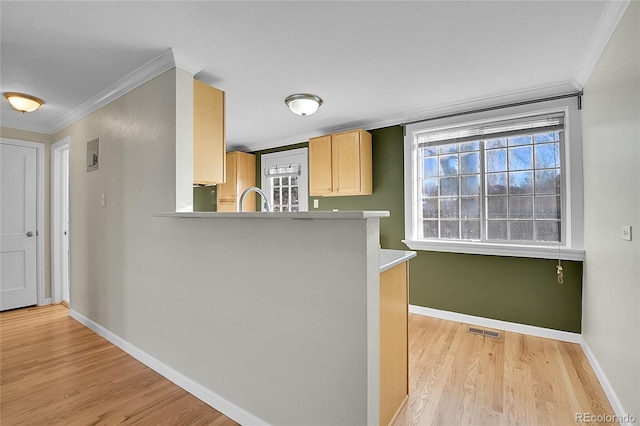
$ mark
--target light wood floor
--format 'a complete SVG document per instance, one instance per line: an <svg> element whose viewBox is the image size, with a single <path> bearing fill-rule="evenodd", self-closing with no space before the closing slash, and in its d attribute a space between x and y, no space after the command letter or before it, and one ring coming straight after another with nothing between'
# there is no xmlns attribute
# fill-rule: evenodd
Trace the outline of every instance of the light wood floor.
<svg viewBox="0 0 640 426"><path fill-rule="evenodd" d="M395 425L576 425L574 413L614 414L579 345L503 332L501 339L472 335L464 324L410 314L409 325L409 340L410 399L396 420ZM114 424L167 425L230 425L234 422L154 372L69 317L67 309L59 305L2 312L0 316L0 425L110 425Z"/></svg>
<svg viewBox="0 0 640 426"><path fill-rule="evenodd" d="M500 339L468 333L469 325L410 314L409 323L409 358L410 398L396 420L395 426L404 425L576 425L576 413L588 413L601 415L614 413L580 345L502 331Z"/></svg>
<svg viewBox="0 0 640 426"><path fill-rule="evenodd" d="M157 425L232 425L236 423L139 362L68 316L68 309L60 305L6 311L0 314L0 426L27 425L103 425L126 424Z"/></svg>

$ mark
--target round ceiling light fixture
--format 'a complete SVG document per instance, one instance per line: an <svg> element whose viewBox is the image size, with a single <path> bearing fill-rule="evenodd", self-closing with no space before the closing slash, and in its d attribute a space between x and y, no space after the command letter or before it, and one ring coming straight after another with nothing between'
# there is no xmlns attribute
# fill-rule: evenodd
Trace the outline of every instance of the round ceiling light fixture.
<svg viewBox="0 0 640 426"><path fill-rule="evenodd" d="M4 96L11 106L14 109L23 113L32 112L38 109L44 102L40 99L36 97L30 95L14 92L5 92Z"/></svg>
<svg viewBox="0 0 640 426"><path fill-rule="evenodd" d="M311 94L306 94L294 94L289 96L285 99L285 103L293 113L301 116L305 116L310 115L316 112L323 102L321 98L315 95Z"/></svg>

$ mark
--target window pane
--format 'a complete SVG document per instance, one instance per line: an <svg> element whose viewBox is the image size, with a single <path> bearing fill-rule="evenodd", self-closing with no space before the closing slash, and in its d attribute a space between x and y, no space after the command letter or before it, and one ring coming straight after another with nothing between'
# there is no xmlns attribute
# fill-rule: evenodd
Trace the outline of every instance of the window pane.
<svg viewBox="0 0 640 426"><path fill-rule="evenodd" d="M523 145L532 144L532 137L529 135L524 135L520 136L508 137L508 145L511 146Z"/></svg>
<svg viewBox="0 0 640 426"><path fill-rule="evenodd" d="M512 219L533 219L533 197L509 197L509 217Z"/></svg>
<svg viewBox="0 0 640 426"><path fill-rule="evenodd" d="M298 181L299 177L297 176L293 176L289 179L291 179L291 185L298 185Z"/></svg>
<svg viewBox="0 0 640 426"><path fill-rule="evenodd" d="M282 177L282 185L285 186L289 185L289 177Z"/></svg>
<svg viewBox="0 0 640 426"><path fill-rule="evenodd" d="M536 194L559 194L561 191L561 177L559 169L553 169L549 170L536 171L535 176Z"/></svg>
<svg viewBox="0 0 640 426"><path fill-rule="evenodd" d="M454 177L440 178L440 196L458 196L458 177L456 176Z"/></svg>
<svg viewBox="0 0 640 426"><path fill-rule="evenodd" d="M487 174L487 178L486 189L488 195L496 195L507 194L506 173L497 173L492 174Z"/></svg>
<svg viewBox="0 0 640 426"><path fill-rule="evenodd" d="M537 196L535 200L536 207L535 205L536 218L541 219L561 219L561 198L558 196Z"/></svg>
<svg viewBox="0 0 640 426"><path fill-rule="evenodd" d="M458 173L458 155L447 155L439 157L440 163L440 175L453 175Z"/></svg>
<svg viewBox="0 0 640 426"><path fill-rule="evenodd" d="M507 240L507 221L487 221L487 232L489 240Z"/></svg>
<svg viewBox="0 0 640 426"><path fill-rule="evenodd" d="M281 211L283 212L287 212L289 211L288 206L282 206Z"/></svg>
<svg viewBox="0 0 640 426"><path fill-rule="evenodd" d="M480 240L480 221L476 220L477 221L461 221L461 239L470 240Z"/></svg>
<svg viewBox="0 0 640 426"><path fill-rule="evenodd" d="M535 154L536 158L535 161L536 168L551 168L560 167L560 158L559 143L553 143L549 144L536 145L535 150Z"/></svg>
<svg viewBox="0 0 640 426"><path fill-rule="evenodd" d="M543 133L534 135L534 141L535 143L539 143L550 142L559 141L559 132L549 132L547 133Z"/></svg>
<svg viewBox="0 0 640 426"><path fill-rule="evenodd" d="M486 150L486 172L492 172L507 171L506 149L497 149L493 150Z"/></svg>
<svg viewBox="0 0 640 426"><path fill-rule="evenodd" d="M438 238L438 221L430 220L428 220L423 222L423 232L424 238Z"/></svg>
<svg viewBox="0 0 640 426"><path fill-rule="evenodd" d="M281 204L285 205L289 203L289 188L282 188L282 200Z"/></svg>
<svg viewBox="0 0 640 426"><path fill-rule="evenodd" d="M474 175L470 176L461 176L461 195L480 195L480 175Z"/></svg>
<svg viewBox="0 0 640 426"><path fill-rule="evenodd" d="M460 152L469 151L475 151L479 150L479 141L475 141L475 142L462 143L459 148Z"/></svg>
<svg viewBox="0 0 640 426"><path fill-rule="evenodd" d="M438 194L438 178L429 178L423 180L423 196L437 196Z"/></svg>
<svg viewBox="0 0 640 426"><path fill-rule="evenodd" d="M422 160L423 168L423 176L427 177L430 176L437 176L438 174L437 159L436 157L427 157L429 158L425 158Z"/></svg>
<svg viewBox="0 0 640 426"><path fill-rule="evenodd" d="M506 147L506 139L504 138L500 138L498 139L493 139L487 140L485 141L485 145L486 149L490 149L497 148Z"/></svg>
<svg viewBox="0 0 640 426"><path fill-rule="evenodd" d="M420 155L423 157L435 155L437 154L437 148L435 147L426 147L420 149Z"/></svg>
<svg viewBox="0 0 640 426"><path fill-rule="evenodd" d="M537 241L551 241L560 242L560 222L554 221L537 221L535 225L536 227Z"/></svg>
<svg viewBox="0 0 640 426"><path fill-rule="evenodd" d="M461 213L461 218L475 218L480 219L480 197L467 197L460 199Z"/></svg>
<svg viewBox="0 0 640 426"><path fill-rule="evenodd" d="M297 205L298 203L298 188L296 187L292 187L291 190L291 204L293 205Z"/></svg>
<svg viewBox="0 0 640 426"><path fill-rule="evenodd" d="M438 198L433 198L431 199L426 199L422 201L423 205L423 218L438 218Z"/></svg>
<svg viewBox="0 0 640 426"><path fill-rule="evenodd" d="M440 226L441 238L452 239L459 239L459 221L441 221Z"/></svg>
<svg viewBox="0 0 640 426"><path fill-rule="evenodd" d="M271 186L275 187L279 187L280 185L280 178L278 177L274 178L272 178L273 180L273 185Z"/></svg>
<svg viewBox="0 0 640 426"><path fill-rule="evenodd" d="M458 144L454 143L455 144L442 145L438 148L439 154L444 154L457 153L458 151Z"/></svg>
<svg viewBox="0 0 640 426"><path fill-rule="evenodd" d="M513 172L509 173L509 194L533 194L533 172L529 171L527 172Z"/></svg>
<svg viewBox="0 0 640 426"><path fill-rule="evenodd" d="M524 146L526 147L509 148L509 170L525 170L533 168L533 157L532 146Z"/></svg>
<svg viewBox="0 0 640 426"><path fill-rule="evenodd" d="M509 216L507 216L508 197L487 197L487 219L505 219Z"/></svg>
<svg viewBox="0 0 640 426"><path fill-rule="evenodd" d="M274 188L273 191L273 203L276 204L280 204L280 189L278 188Z"/></svg>
<svg viewBox="0 0 640 426"><path fill-rule="evenodd" d="M460 174L480 173L480 156L479 152L473 152L460 155Z"/></svg>
<svg viewBox="0 0 640 426"><path fill-rule="evenodd" d="M527 241L533 241L533 221L510 221L510 240Z"/></svg>
<svg viewBox="0 0 640 426"><path fill-rule="evenodd" d="M299 207L297 205L295 206L291 206L290 211L293 212L297 212L299 211Z"/></svg>
<svg viewBox="0 0 640 426"><path fill-rule="evenodd" d="M440 200L440 212L441 218L459 218L459 213L458 198L445 198Z"/></svg>

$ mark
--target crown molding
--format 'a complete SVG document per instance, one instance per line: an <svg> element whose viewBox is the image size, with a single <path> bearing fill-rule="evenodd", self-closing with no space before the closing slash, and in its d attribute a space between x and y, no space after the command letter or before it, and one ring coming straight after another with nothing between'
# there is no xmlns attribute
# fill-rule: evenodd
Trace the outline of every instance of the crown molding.
<svg viewBox="0 0 640 426"><path fill-rule="evenodd" d="M183 69L194 75L202 70L203 66L193 58L186 54L174 48L169 48L159 55L124 77L112 85L91 98L56 121L51 129L47 129L47 133L55 133L84 117L123 95L156 77L166 71L175 67Z"/></svg>
<svg viewBox="0 0 640 426"><path fill-rule="evenodd" d="M609 0L606 4L595 30L588 44L586 51L579 64L576 73L575 81L580 87L584 87L593 70L599 59L631 1L629 0Z"/></svg>

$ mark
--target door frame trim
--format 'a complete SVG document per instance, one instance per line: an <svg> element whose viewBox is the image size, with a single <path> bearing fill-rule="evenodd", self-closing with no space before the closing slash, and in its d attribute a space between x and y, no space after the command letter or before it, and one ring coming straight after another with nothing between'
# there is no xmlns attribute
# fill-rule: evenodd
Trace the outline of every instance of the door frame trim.
<svg viewBox="0 0 640 426"><path fill-rule="evenodd" d="M65 138L51 145L51 170L50 174L51 192L51 216L50 220L51 244L51 295L52 303L60 303L62 300L62 284L60 281L60 263L58 258L61 245L60 225L59 221L60 203L60 192L58 174L60 169L61 157L60 155L62 150L70 150L70 136ZM68 276L69 286L69 299L71 299L70 292L70 276ZM68 300L69 306L72 301Z"/></svg>
<svg viewBox="0 0 640 426"><path fill-rule="evenodd" d="M0 138L0 143L10 145L32 148L36 149L36 224L37 239L36 240L36 275L37 301L38 305L46 305L51 304L51 297L45 298L44 279L44 246L43 241L45 236L44 227L44 189L45 177L44 173L45 157L45 144L43 143L7 138Z"/></svg>

